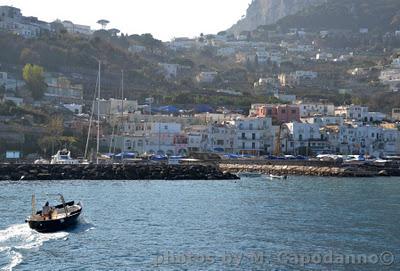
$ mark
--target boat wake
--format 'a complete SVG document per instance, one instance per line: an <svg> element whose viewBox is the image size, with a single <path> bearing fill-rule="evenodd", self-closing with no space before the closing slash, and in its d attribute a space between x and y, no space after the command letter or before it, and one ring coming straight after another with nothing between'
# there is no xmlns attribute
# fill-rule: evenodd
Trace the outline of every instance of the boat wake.
<svg viewBox="0 0 400 271"><path fill-rule="evenodd" d="M27 223L21 224L13 225L4 230L0 230L0 255L6 257L8 262L4 267L0 266L0 271L10 271L21 263L23 259L23 252L40 248L44 242L52 240L60 239L64 239L68 236L68 232L61 232L49 234L42 234L32 230L29 227ZM3 264L1 261L0 265Z"/></svg>

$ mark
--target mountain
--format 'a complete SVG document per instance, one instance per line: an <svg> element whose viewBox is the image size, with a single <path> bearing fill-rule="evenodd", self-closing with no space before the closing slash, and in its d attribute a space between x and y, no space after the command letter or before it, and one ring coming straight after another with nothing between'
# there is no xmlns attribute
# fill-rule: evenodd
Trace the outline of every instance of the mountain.
<svg viewBox="0 0 400 271"><path fill-rule="evenodd" d="M243 31L250 31L255 30L258 26L265 25L274 24L280 19L285 17L296 13L306 8L313 6L323 4L328 0L254 0L249 6L246 13L246 16L231 27L228 31L235 34L238 34Z"/></svg>
<svg viewBox="0 0 400 271"><path fill-rule="evenodd" d="M321 5L308 8L281 19L277 23L281 28L286 29L294 27L301 28L305 28L318 30L325 29L340 29L357 30L361 28L367 28L371 31L376 31L383 32L396 30L400 30L400 0L331 0Z"/></svg>

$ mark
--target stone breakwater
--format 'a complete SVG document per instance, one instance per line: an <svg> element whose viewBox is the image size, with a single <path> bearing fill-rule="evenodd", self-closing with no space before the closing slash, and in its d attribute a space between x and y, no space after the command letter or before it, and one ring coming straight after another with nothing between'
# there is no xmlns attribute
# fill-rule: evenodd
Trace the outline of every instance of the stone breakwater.
<svg viewBox="0 0 400 271"><path fill-rule="evenodd" d="M361 168L355 167L343 167L335 166L331 167L325 166L312 166L290 165L259 165L237 164L224 164L222 163L219 165L221 170L233 173L248 172L252 172L265 174L280 175L291 175L312 176L347 177L372 177L380 175L378 172L370 171Z"/></svg>
<svg viewBox="0 0 400 271"><path fill-rule="evenodd" d="M0 164L0 181L39 180L225 180L238 179L237 176L227 172L222 172L218 167L210 165L154 165L156 164L142 165L116 164L110 165L45 165L23 164L19 165L15 164Z"/></svg>

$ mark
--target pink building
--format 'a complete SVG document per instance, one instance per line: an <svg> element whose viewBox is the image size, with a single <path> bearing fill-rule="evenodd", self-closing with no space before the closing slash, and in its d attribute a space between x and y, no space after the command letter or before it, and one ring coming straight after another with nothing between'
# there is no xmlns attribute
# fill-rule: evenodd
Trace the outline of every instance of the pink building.
<svg viewBox="0 0 400 271"><path fill-rule="evenodd" d="M281 104L279 105L265 105L258 108L256 112L258 117L268 117L272 118L273 121L277 121L279 123L286 123L294 121L300 122L300 110L299 106L295 105L285 105Z"/></svg>

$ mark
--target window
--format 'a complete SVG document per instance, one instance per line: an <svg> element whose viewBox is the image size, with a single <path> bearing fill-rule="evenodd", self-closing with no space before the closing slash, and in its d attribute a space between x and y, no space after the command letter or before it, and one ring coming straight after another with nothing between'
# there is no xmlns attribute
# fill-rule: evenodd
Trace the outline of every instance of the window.
<svg viewBox="0 0 400 271"><path fill-rule="evenodd" d="M245 142L242 142L242 149L243 149L247 148L245 146Z"/></svg>
<svg viewBox="0 0 400 271"><path fill-rule="evenodd" d="M292 109L291 113L294 114L296 114L296 110L294 109Z"/></svg>
<svg viewBox="0 0 400 271"><path fill-rule="evenodd" d="M286 112L285 108L284 110L283 108L281 111L282 114L285 114Z"/></svg>
<svg viewBox="0 0 400 271"><path fill-rule="evenodd" d="M253 130L253 124L251 122L249 125L249 130Z"/></svg>
<svg viewBox="0 0 400 271"><path fill-rule="evenodd" d="M254 141L252 144L252 149L255 149L256 147L256 145Z"/></svg>
<svg viewBox="0 0 400 271"><path fill-rule="evenodd" d="M242 139L246 139L245 133L242 133Z"/></svg>
<svg viewBox="0 0 400 271"><path fill-rule="evenodd" d="M252 135L252 140L256 140L256 134L254 132Z"/></svg>

